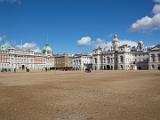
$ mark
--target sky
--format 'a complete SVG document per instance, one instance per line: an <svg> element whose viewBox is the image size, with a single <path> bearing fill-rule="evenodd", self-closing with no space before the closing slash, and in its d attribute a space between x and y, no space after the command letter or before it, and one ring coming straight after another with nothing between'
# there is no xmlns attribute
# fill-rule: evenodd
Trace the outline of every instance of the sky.
<svg viewBox="0 0 160 120"><path fill-rule="evenodd" d="M112 38L115 33L118 34L118 37L121 43L126 43L130 44L134 46L139 41L143 41L146 46L151 46L156 44L160 44L160 0L0 0L0 44L4 44L4 41L9 41L14 47L18 47L22 44L24 48L33 48L37 50L37 51L43 48L43 47L47 42L52 48L54 53L58 54L65 53L76 53L87 52L92 50L99 45L103 45L105 43L111 44Z"/></svg>

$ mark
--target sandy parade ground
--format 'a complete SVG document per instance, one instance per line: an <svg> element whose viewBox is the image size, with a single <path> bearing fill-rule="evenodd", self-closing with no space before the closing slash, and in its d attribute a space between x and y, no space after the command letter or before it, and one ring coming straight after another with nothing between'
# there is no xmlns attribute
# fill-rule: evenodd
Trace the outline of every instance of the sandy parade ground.
<svg viewBox="0 0 160 120"><path fill-rule="evenodd" d="M0 120L160 120L160 71L95 71L91 73L79 72L71 72L53 71L51 72L33 72L27 73L23 72L11 73L0 73Z"/></svg>

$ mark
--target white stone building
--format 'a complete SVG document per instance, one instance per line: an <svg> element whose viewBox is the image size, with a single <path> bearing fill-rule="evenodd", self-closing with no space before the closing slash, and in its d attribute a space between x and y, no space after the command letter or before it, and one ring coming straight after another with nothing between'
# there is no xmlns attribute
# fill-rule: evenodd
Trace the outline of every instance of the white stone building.
<svg viewBox="0 0 160 120"><path fill-rule="evenodd" d="M119 41L117 35L114 35L114 37L112 41L112 47L110 48L103 48L99 47L92 52L92 68L95 70L130 70L137 69L141 70L156 69L160 69L160 45L158 45L150 49L151 48L145 48L143 43L142 41L138 42L138 46L132 47L126 44L124 45L119 46Z"/></svg>
<svg viewBox="0 0 160 120"><path fill-rule="evenodd" d="M92 59L91 55L85 54L77 54L73 56L72 59L72 68L75 70L85 70L87 66L91 64L92 63Z"/></svg>
<svg viewBox="0 0 160 120"><path fill-rule="evenodd" d="M50 45L45 45L45 46L42 51L42 53L38 53L31 51L17 50L14 48L6 47L2 45L0 47L0 70L5 70L3 69L11 70L16 69L23 70L30 69L37 70L41 70L46 68L50 69L49 68L53 66L54 60L53 56L52 55L52 49L48 46Z"/></svg>
<svg viewBox="0 0 160 120"><path fill-rule="evenodd" d="M156 46L150 49L149 56L149 69L152 70L158 70L156 69L160 70L160 45L156 45Z"/></svg>

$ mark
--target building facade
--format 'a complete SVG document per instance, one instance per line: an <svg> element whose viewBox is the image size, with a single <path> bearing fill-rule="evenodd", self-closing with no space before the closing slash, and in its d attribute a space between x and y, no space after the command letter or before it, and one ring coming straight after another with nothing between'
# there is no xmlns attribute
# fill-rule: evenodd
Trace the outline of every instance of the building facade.
<svg viewBox="0 0 160 120"><path fill-rule="evenodd" d="M55 69L64 70L68 70L72 68L72 62L71 64L72 56L66 55L57 55L53 58L56 58L54 60L55 62L54 67Z"/></svg>
<svg viewBox="0 0 160 120"><path fill-rule="evenodd" d="M160 70L160 45L157 45L151 49L149 53L149 69L152 70L156 69L157 71L157 69Z"/></svg>
<svg viewBox="0 0 160 120"><path fill-rule="evenodd" d="M8 47L4 45L0 45L0 70L6 69L9 70L17 69L22 70L31 69L36 70L40 70L54 68L52 69L71 70L84 70L89 67L90 68L94 70L148 70L160 70L160 45L157 45L153 47L147 48L145 48L143 43L142 41L138 42L137 46L133 46L133 47L126 44L120 45L119 44L119 40L117 35L115 34L113 39L112 42L112 46L108 47L99 47L88 54L63 55L53 55L53 52L50 46L47 44L43 47L42 52L37 53L37 52L25 50L18 50L14 48Z"/></svg>
<svg viewBox="0 0 160 120"><path fill-rule="evenodd" d="M139 44L135 47L132 47L126 44L119 46L119 42L118 37L117 35L114 35L114 37L112 41L112 47L108 48L103 48L99 47L92 52L92 66L94 70L131 70L135 69L142 70L149 70L147 69L154 70L160 70L160 45L156 45L155 47L151 48L145 48L143 42L141 41L137 43Z"/></svg>
<svg viewBox="0 0 160 120"><path fill-rule="evenodd" d="M72 59L72 66L73 70L85 70L86 68L91 66L92 64L92 56L88 54L77 54L73 56Z"/></svg>
<svg viewBox="0 0 160 120"><path fill-rule="evenodd" d="M0 70L5 70L3 69L10 70L16 69L19 70L24 70L28 69L37 70L41 70L46 68L48 69L53 66L53 63L54 59L52 55L52 49L48 46L50 45L45 45L45 46L42 51L42 53L39 53L31 51L17 50L14 48L7 48L7 46L4 50L4 47L1 47L0 52Z"/></svg>

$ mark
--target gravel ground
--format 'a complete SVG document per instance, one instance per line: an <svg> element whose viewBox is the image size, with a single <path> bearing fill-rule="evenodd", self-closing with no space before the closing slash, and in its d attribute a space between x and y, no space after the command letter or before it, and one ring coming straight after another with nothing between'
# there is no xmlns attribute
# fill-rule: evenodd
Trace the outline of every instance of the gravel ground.
<svg viewBox="0 0 160 120"><path fill-rule="evenodd" d="M43 72L21 73L0 73L0 120L160 120L160 71L99 71L90 73L80 72L57 72L49 72L47 73Z"/></svg>

